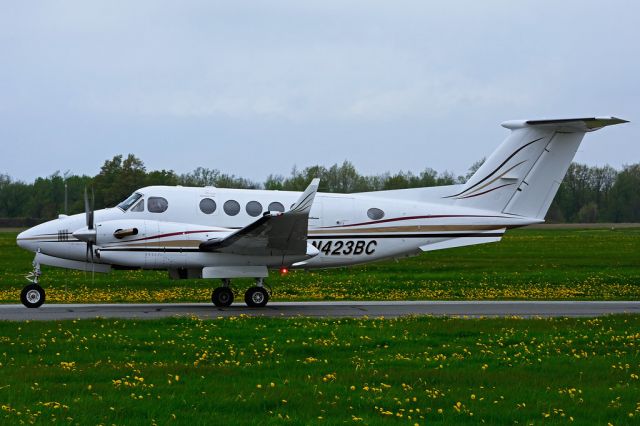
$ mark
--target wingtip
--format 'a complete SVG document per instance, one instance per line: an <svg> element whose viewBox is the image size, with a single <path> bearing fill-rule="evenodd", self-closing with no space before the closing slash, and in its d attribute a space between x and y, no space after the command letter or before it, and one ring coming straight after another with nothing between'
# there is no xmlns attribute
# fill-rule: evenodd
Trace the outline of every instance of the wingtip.
<svg viewBox="0 0 640 426"><path fill-rule="evenodd" d="M629 123L630 121L628 120L616 117L610 117L614 120L616 120L620 123L619 124Z"/></svg>

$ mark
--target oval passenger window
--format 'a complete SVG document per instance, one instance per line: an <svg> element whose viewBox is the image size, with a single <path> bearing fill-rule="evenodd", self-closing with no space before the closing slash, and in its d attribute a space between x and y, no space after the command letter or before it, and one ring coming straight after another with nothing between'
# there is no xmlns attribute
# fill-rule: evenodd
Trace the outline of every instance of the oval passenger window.
<svg viewBox="0 0 640 426"><path fill-rule="evenodd" d="M371 208L367 211L367 215L370 219L375 220L379 220L383 218L384 217L384 213L381 209L377 208Z"/></svg>
<svg viewBox="0 0 640 426"><path fill-rule="evenodd" d="M168 202L165 198L161 197L149 197L147 203L147 211L154 213L161 213L166 211L168 207Z"/></svg>
<svg viewBox="0 0 640 426"><path fill-rule="evenodd" d="M259 202L255 201L251 201L247 203L246 208L246 212L251 216L255 217L261 214L262 212L262 206Z"/></svg>
<svg viewBox="0 0 640 426"><path fill-rule="evenodd" d="M216 204L214 200L210 198L205 198L200 201L199 206L200 209L203 213L208 214L212 214L216 209Z"/></svg>
<svg viewBox="0 0 640 426"><path fill-rule="evenodd" d="M268 207L268 211L271 211L284 212L284 207L282 203L278 202L271 202Z"/></svg>
<svg viewBox="0 0 640 426"><path fill-rule="evenodd" d="M240 205L237 201L233 200L229 200L224 203L223 208L226 214L230 216L234 216L238 214L240 210Z"/></svg>

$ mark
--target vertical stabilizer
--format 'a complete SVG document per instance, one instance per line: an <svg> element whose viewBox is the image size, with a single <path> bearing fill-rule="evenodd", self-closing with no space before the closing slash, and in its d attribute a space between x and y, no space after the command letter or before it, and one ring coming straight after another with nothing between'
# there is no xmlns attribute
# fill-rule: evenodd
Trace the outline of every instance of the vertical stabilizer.
<svg viewBox="0 0 640 426"><path fill-rule="evenodd" d="M605 126L623 123L627 121L612 117L590 118L547 120L511 121L503 123L503 127L510 129L511 133L467 182L455 193L444 197L455 200L456 205L495 211L527 217L543 219L586 132L594 131Z"/></svg>

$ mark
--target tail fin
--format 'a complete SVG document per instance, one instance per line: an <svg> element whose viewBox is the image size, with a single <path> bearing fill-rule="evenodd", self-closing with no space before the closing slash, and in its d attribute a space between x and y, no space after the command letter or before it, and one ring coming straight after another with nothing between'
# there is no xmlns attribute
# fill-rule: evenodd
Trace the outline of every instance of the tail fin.
<svg viewBox="0 0 640 426"><path fill-rule="evenodd" d="M457 205L495 211L533 218L543 219L574 156L585 133L607 126L628 122L614 117L513 121L503 122L502 126L511 130L511 134L491 155L469 180L456 193L445 197L455 199Z"/></svg>

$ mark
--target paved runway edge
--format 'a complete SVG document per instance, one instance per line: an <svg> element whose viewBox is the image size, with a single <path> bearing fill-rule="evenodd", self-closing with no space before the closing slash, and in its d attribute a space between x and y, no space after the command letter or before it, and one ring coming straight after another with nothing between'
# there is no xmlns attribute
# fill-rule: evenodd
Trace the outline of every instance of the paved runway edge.
<svg viewBox="0 0 640 426"><path fill-rule="evenodd" d="M275 317L294 317L298 316L335 318L354 317L396 317L412 315L423 315L469 317L517 316L524 317L591 317L615 314L640 314L640 301L336 301L334 302L274 302L263 308L249 308L242 304L235 304L227 308L219 308L207 303L149 304L47 304L37 309L28 309L21 305L0 305L0 320L24 321L29 320L52 320L101 318L124 318L151 319L175 316L196 316L203 319L236 316L243 314L250 316Z"/></svg>

